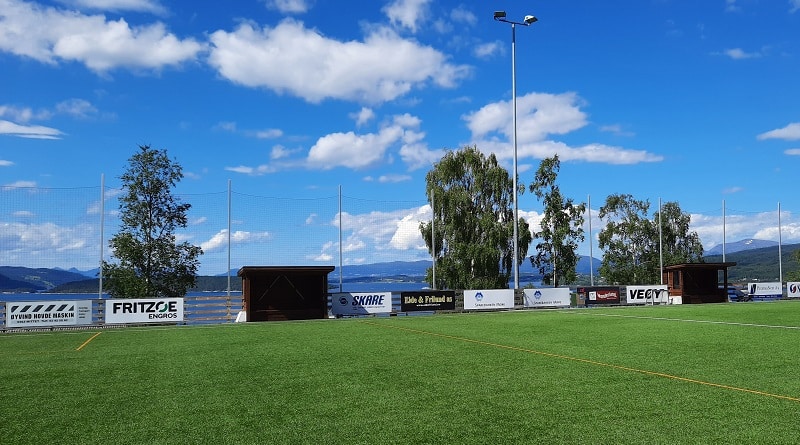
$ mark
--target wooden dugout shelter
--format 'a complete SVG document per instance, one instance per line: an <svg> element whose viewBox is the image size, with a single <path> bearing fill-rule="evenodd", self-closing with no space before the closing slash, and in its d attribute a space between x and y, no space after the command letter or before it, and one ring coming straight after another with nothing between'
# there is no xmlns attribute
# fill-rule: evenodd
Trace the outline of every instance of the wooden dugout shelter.
<svg viewBox="0 0 800 445"><path fill-rule="evenodd" d="M242 286L243 308L246 313L248 322L261 321L316 319L328 318L328 274L334 270L335 266L244 266L237 273L243 280Z"/></svg>
<svg viewBox="0 0 800 445"><path fill-rule="evenodd" d="M728 267L736 266L736 262L724 262L720 263L689 263L679 264L663 267L663 282L667 284L670 297L681 296L683 304L710 303L716 303L727 302ZM719 271L722 271L723 281L719 282Z"/></svg>

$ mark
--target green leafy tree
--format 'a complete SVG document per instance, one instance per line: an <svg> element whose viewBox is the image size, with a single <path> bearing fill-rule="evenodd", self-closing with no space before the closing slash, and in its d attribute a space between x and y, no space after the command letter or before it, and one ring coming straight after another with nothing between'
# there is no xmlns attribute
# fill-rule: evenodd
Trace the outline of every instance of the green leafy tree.
<svg viewBox="0 0 800 445"><path fill-rule="evenodd" d="M187 227L187 213L191 206L172 195L172 190L183 177L181 166L175 161L169 159L165 150L152 149L149 145L145 145L128 160L128 166L121 179L124 192L119 199L121 225L118 233L110 239L109 243L113 256L119 261L115 263L103 263L103 274L107 279L107 290L113 297L132 298L182 297L195 282L201 248L185 242L177 243L175 229Z"/></svg>
<svg viewBox="0 0 800 445"><path fill-rule="evenodd" d="M507 170L499 165L495 155L484 156L475 146L469 146L456 151L449 151L426 176L428 201L433 203L433 221L420 223L420 231L436 263L436 284L432 280L432 270L428 270L427 281L438 288L469 289L507 288L513 264L513 181ZM521 217L518 221L518 262L523 261L531 241L529 226ZM435 252L431 229L431 223L436 230Z"/></svg>
<svg viewBox="0 0 800 445"><path fill-rule="evenodd" d="M669 265L685 263L694 263L703 262L703 255L704 249L697 233L690 230L691 215L683 212L677 202L667 202L661 205L660 216L657 210L652 220L656 226L661 222L661 236L660 234L664 265Z"/></svg>
<svg viewBox="0 0 800 445"><path fill-rule="evenodd" d="M536 254L530 257L531 264L543 274L543 283L555 285L575 282L577 275L575 270L579 257L577 251L580 242L584 240L583 229L585 204L576 205L572 200L563 196L556 181L560 168L560 159L556 156L543 159L529 188L543 204L543 216L541 222L541 230L532 234L534 238L540 240L535 246Z"/></svg>
<svg viewBox="0 0 800 445"><path fill-rule="evenodd" d="M664 265L702 262L703 247L696 232L690 231L690 215L683 212L677 202L669 202L662 205L660 218L657 210L652 219L648 218L650 202L637 200L628 194L609 195L599 213L599 217L606 220L606 224L599 234L599 247L605 251L599 273L609 282L620 284L652 284L660 282L662 255ZM659 235L659 221L661 225L661 232Z"/></svg>
<svg viewBox="0 0 800 445"><path fill-rule="evenodd" d="M607 197L605 203L599 210L599 217L606 220L606 224L599 234L599 247L604 250L603 258L599 271L607 282L621 284L650 284L659 282L657 275L653 276L653 265L658 271L658 265L646 264L651 260L652 244L654 237L654 230L648 218L649 202L636 200L629 194L615 194Z"/></svg>

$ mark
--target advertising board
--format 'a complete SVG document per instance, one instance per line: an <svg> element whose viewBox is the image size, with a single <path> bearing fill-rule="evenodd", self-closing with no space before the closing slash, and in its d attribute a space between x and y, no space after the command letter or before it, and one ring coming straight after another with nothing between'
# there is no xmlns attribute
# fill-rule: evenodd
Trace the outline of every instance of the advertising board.
<svg viewBox="0 0 800 445"><path fill-rule="evenodd" d="M569 288L562 288L524 289L524 307L570 307L570 297L571 297Z"/></svg>
<svg viewBox="0 0 800 445"><path fill-rule="evenodd" d="M580 287L577 289L579 294L584 296L586 304L620 304L620 290L618 287L602 286L594 286L592 287Z"/></svg>
<svg viewBox="0 0 800 445"><path fill-rule="evenodd" d="M776 300L782 298L783 292L782 282L761 282L759 283L748 283L748 292L753 301L763 301Z"/></svg>
<svg viewBox="0 0 800 445"><path fill-rule="evenodd" d="M626 286L626 300L628 304L665 304L669 303L669 293L667 285L640 285L636 286Z"/></svg>
<svg viewBox="0 0 800 445"><path fill-rule="evenodd" d="M427 290L429 291L406 291L401 293L401 312L420 311L455 310L455 291Z"/></svg>
<svg viewBox="0 0 800 445"><path fill-rule="evenodd" d="M50 326L67 326L92 324L92 303L89 299L79 301L47 301L25 302L11 302L6 304L6 328L30 328Z"/></svg>
<svg viewBox="0 0 800 445"><path fill-rule="evenodd" d="M105 311L105 324L148 323L159 323L182 322L184 319L184 302L183 298L157 298L153 299L114 299L106 300Z"/></svg>
<svg viewBox="0 0 800 445"><path fill-rule="evenodd" d="M383 313L390 313L392 309L391 292L375 292L371 293L367 292L363 293L344 292L342 293L333 293L331 299L331 313L334 315L361 315Z"/></svg>
<svg viewBox="0 0 800 445"><path fill-rule="evenodd" d="M800 298L800 282L787 282L787 297L790 298Z"/></svg>
<svg viewBox="0 0 800 445"><path fill-rule="evenodd" d="M464 310L480 310L503 309L514 309L514 289L493 289L491 290L464 290Z"/></svg>

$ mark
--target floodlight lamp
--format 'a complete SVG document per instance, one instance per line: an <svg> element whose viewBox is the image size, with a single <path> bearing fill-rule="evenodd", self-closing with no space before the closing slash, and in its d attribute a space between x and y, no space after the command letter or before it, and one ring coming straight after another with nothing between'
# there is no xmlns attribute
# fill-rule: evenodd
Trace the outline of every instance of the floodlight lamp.
<svg viewBox="0 0 800 445"><path fill-rule="evenodd" d="M494 14L494 19L496 20L501 19L505 19L506 17L506 12L504 11L495 11Z"/></svg>
<svg viewBox="0 0 800 445"><path fill-rule="evenodd" d="M529 25L539 20L534 16L532 15L526 15L524 18L524 23L527 25Z"/></svg>

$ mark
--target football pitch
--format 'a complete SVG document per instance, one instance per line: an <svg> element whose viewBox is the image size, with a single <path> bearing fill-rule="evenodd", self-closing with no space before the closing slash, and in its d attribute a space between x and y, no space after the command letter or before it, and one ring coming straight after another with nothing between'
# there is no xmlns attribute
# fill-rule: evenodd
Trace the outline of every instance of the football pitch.
<svg viewBox="0 0 800 445"><path fill-rule="evenodd" d="M0 335L0 439L3 444L83 443L336 444L439 444L564 443L687 444L798 443L800 436L800 302L787 302L523 311L200 326L155 327L14 334Z"/></svg>

